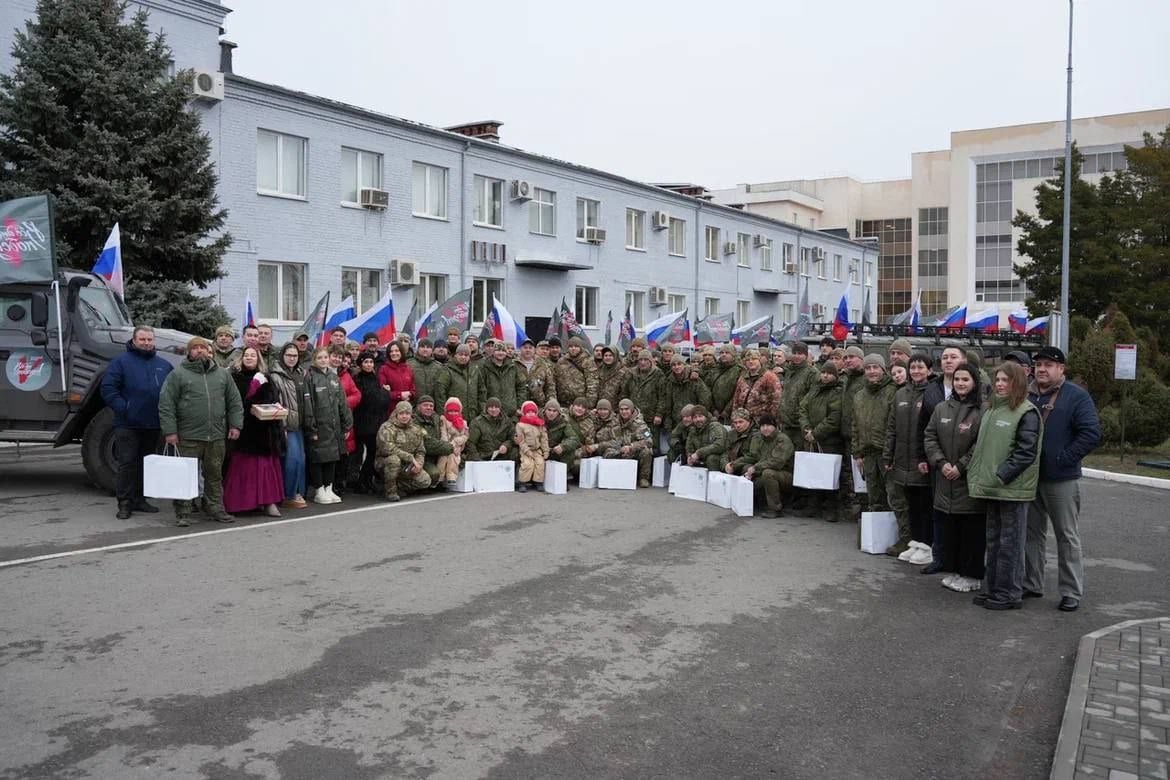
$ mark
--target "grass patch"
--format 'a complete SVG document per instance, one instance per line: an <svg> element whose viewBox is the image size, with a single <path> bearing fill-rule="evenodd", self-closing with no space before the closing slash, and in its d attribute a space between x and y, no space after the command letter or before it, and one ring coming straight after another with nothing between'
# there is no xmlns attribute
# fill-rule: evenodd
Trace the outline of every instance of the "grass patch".
<svg viewBox="0 0 1170 780"><path fill-rule="evenodd" d="M1145 452L1139 453L1127 452L1124 463L1120 457L1120 453L1116 451L1100 450L1085 457L1083 461L1084 467L1134 475L1166 479L1170 479L1170 470L1167 470L1136 465L1138 460L1151 459L1166 459L1165 453L1157 452Z"/></svg>

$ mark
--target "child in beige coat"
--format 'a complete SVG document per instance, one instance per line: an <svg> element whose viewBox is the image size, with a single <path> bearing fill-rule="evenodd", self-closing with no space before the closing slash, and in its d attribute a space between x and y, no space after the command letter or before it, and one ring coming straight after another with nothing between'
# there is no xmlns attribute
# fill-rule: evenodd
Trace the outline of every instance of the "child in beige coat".
<svg viewBox="0 0 1170 780"><path fill-rule="evenodd" d="M452 454L441 456L437 462L441 479L445 480L448 486L453 486L458 477L462 460L462 453L469 436L469 428L462 415L462 403L458 397L452 397L444 404L444 414L440 421L440 438L444 441L452 444L453 450Z"/></svg>
<svg viewBox="0 0 1170 780"><path fill-rule="evenodd" d="M516 424L516 441L519 447L520 463L518 478L519 492L526 492L530 486L542 492L545 473L545 462L551 452L544 419L539 415L536 403L532 401L522 403L520 420Z"/></svg>

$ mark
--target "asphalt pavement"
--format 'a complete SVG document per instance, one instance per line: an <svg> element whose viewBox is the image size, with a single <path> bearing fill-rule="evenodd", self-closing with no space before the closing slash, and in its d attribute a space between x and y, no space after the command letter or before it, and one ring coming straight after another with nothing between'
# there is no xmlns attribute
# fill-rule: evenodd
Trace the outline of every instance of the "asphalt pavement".
<svg viewBox="0 0 1170 780"><path fill-rule="evenodd" d="M0 775L18 777L546 777L1042 777L1050 768L1079 637L1103 625L1170 612L1170 522L1165 491L1085 480L1082 527L1087 559L1087 599L1076 614L1056 611L1055 571L1049 571L1048 596L1017 612L988 613L904 563L856 551L856 526L809 519L739 519L711 505L675 499L658 490L448 496L390 506L363 499L286 515L287 523L244 518L235 526L171 527L169 513L116 521L113 502L86 484L75 451L26 450L19 462L7 447L0 458Z"/></svg>

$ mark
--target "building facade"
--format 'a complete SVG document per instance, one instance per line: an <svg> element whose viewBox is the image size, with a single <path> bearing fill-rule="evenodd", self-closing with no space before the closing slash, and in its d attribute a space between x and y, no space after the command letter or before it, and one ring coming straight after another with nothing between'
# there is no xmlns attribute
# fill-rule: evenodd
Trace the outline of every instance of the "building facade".
<svg viewBox="0 0 1170 780"><path fill-rule="evenodd" d="M867 293L877 288L877 247L716 203L705 199L512 148L498 142L498 122L479 122L454 133L246 78L231 71L231 45L220 38L228 9L213 0L139 0L153 27L166 33L178 68L207 72L206 91L192 102L210 136L233 243L224 260L225 276L210 289L230 313L242 312L245 297L251 295L258 316L289 336L327 290L335 301L352 294L360 311L367 309L391 286L400 325L416 300L421 309L466 287L473 289L473 320L481 324L495 296L523 323L528 318L546 318L564 298L595 341L601 340L609 311L616 329L628 305L637 326L669 312L688 308L692 322L712 312L735 312L739 323L772 313L776 325L795 320L799 292L807 286L815 315L830 316L846 284L858 319ZM23 0L0 11L0 49L11 50L10 32L34 11L34 3Z"/></svg>
<svg viewBox="0 0 1170 780"><path fill-rule="evenodd" d="M1020 233L1009 224L1017 210L1035 213L1035 187L1054 174L1056 162L1063 159L1064 122L1053 122L953 132L949 149L912 154L910 178L866 183L847 177L747 184L710 193L715 201L801 225L844 230L852 239L876 238L881 250L876 312L881 319L907 310L920 290L924 314L940 312L965 301L972 310L997 307L1004 327L1008 311L1023 306L1028 292L1015 272L1016 262L1027 261L1015 252ZM1144 133L1158 133L1170 125L1170 109L1077 119L1073 123L1073 137L1085 158L1082 174L1090 182L1125 167L1124 145L1141 145Z"/></svg>

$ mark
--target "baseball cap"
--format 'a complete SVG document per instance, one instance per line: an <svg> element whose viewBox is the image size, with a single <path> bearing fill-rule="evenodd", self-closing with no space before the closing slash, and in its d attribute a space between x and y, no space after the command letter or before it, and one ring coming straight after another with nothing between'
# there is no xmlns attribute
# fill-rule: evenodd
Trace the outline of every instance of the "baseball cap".
<svg viewBox="0 0 1170 780"><path fill-rule="evenodd" d="M1053 346L1044 346L1033 355L1033 361L1048 360L1063 364L1067 363L1065 353L1058 348Z"/></svg>
<svg viewBox="0 0 1170 780"><path fill-rule="evenodd" d="M1028 356L1026 352L1020 351L1010 351L1004 357L1004 359L1012 361L1022 366L1028 367L1032 365L1032 359Z"/></svg>

